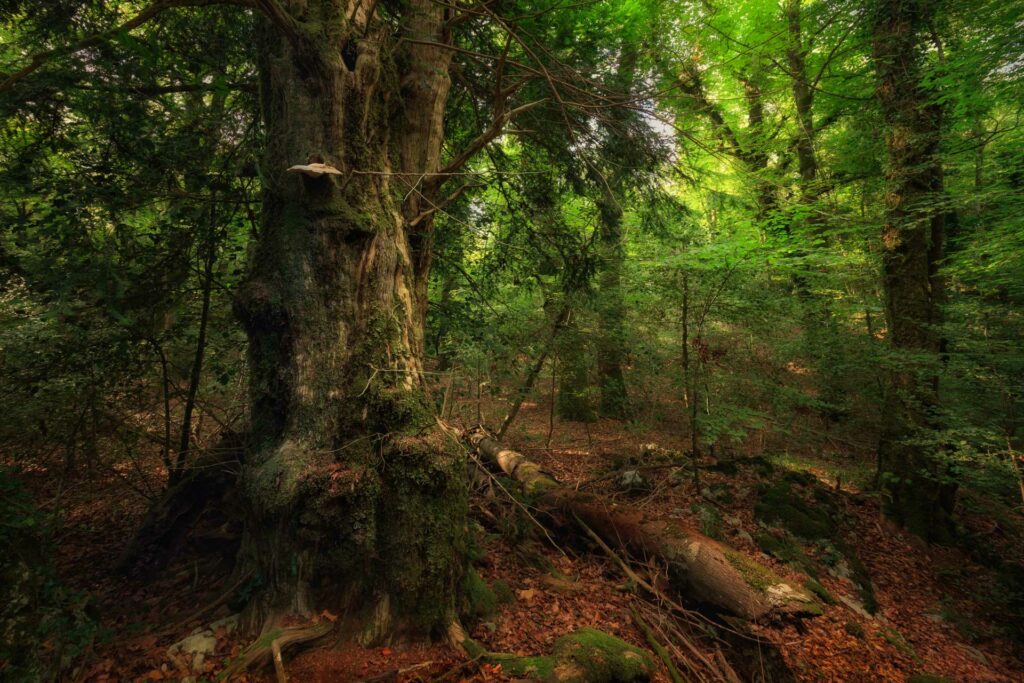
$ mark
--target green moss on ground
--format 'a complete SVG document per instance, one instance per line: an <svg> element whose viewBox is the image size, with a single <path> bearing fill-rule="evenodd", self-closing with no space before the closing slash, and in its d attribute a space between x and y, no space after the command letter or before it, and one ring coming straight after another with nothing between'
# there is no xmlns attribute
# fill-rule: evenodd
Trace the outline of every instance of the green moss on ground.
<svg viewBox="0 0 1024 683"><path fill-rule="evenodd" d="M833 518L834 511L831 505L823 504L813 506L804 500L794 488L794 484L805 485L804 477L798 473L789 473L769 484L762 486L759 492L759 498L754 510L756 518L768 524L782 527L799 537L809 540L833 537L836 522Z"/></svg>
<svg viewBox="0 0 1024 683"><path fill-rule="evenodd" d="M812 578L818 578L819 574L816 564L806 553L798 542L791 535L784 533L780 534L767 531L757 531L753 537L756 544L765 552L788 564L793 566L802 571Z"/></svg>
<svg viewBox="0 0 1024 683"><path fill-rule="evenodd" d="M904 655L912 658L916 661L919 661L916 651L912 644L898 631L891 628L883 627L880 632L884 639L890 644L899 652Z"/></svg>
<svg viewBox="0 0 1024 683"><path fill-rule="evenodd" d="M844 630L850 635L863 640L866 636L865 629L858 623L854 621L847 621L844 625Z"/></svg>
<svg viewBox="0 0 1024 683"><path fill-rule="evenodd" d="M487 653L470 640L466 650L472 656L479 656L489 661L501 664L504 673L517 677L523 677L543 683L632 683L650 680L655 670L654 661L648 653L612 635L591 628L584 628L557 640L550 655L522 657L512 655Z"/></svg>
<svg viewBox="0 0 1024 683"><path fill-rule="evenodd" d="M826 604L831 605L837 604L837 601L825 587L824 585L814 578L809 577L804 583L804 587L812 593Z"/></svg>
<svg viewBox="0 0 1024 683"><path fill-rule="evenodd" d="M497 580L492 583L491 587L496 597L499 604L508 604L513 602L515 598L512 590L509 584L502 580Z"/></svg>

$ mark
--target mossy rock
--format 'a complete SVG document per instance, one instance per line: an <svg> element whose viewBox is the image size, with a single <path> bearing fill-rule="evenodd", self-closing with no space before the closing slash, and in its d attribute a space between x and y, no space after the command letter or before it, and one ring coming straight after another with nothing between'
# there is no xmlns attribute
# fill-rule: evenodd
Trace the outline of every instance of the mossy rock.
<svg viewBox="0 0 1024 683"><path fill-rule="evenodd" d="M853 546L845 542L839 530L841 514L833 493L819 485L813 475L789 471L772 483L760 487L758 501L755 507L755 517L764 523L784 529L788 534L781 535L765 532L756 535L755 540L762 550L800 569L814 579L819 578L818 565L789 534L800 539L817 541L825 540L848 561L852 579L859 589L860 597L866 611L873 614L878 610L878 605L869 573ZM807 500L796 487L811 487L811 501Z"/></svg>
<svg viewBox="0 0 1024 683"><path fill-rule="evenodd" d="M723 460L706 467L707 471L716 472L729 476L733 476L738 474L738 466L735 460Z"/></svg>
<svg viewBox="0 0 1024 683"><path fill-rule="evenodd" d="M866 637L866 632L862 625L854 621L847 621L844 625L844 630L850 635L861 640Z"/></svg>
<svg viewBox="0 0 1024 683"><path fill-rule="evenodd" d="M866 567L854 549L846 544L841 544L840 551L847 558L852 573L851 577L858 587L860 597L866 611L871 614L875 614L879 607L870 575Z"/></svg>
<svg viewBox="0 0 1024 683"><path fill-rule="evenodd" d="M510 655L492 655L487 658L501 664L503 671L509 675L523 677L543 683L629 683L649 681L655 670L654 662L649 654L612 635L591 628L585 628L557 639L550 656L518 657Z"/></svg>
<svg viewBox="0 0 1024 683"><path fill-rule="evenodd" d="M794 488L794 483L803 483L803 479L797 480L794 476L800 473L788 473L774 482L761 487L754 512L757 519L767 524L781 527L799 537L809 540L834 537L837 522L833 506L828 504L811 505Z"/></svg>
<svg viewBox="0 0 1024 683"><path fill-rule="evenodd" d="M767 531L756 531L754 537L755 543L765 552L790 565L795 567L814 579L818 578L819 573L814 562L807 554L798 542L791 536L784 532L780 534Z"/></svg>
<svg viewBox="0 0 1024 683"><path fill-rule="evenodd" d="M820 599L826 604L831 605L837 604L836 600L823 584L814 578L809 577L804 583L804 587Z"/></svg>
<svg viewBox="0 0 1024 683"><path fill-rule="evenodd" d="M724 540L723 523L721 515L716 508L709 505L701 504L697 504L693 506L693 511L697 513L699 520L699 528L701 533L710 538L718 540Z"/></svg>
<svg viewBox="0 0 1024 683"><path fill-rule="evenodd" d="M733 503L735 499L731 485L724 482L714 482L709 486L710 497L715 501L723 505L729 505Z"/></svg>
<svg viewBox="0 0 1024 683"><path fill-rule="evenodd" d="M774 465L768 460L762 456L755 456L744 460L743 465L753 468L756 472L762 476L767 477L773 474L775 470Z"/></svg>

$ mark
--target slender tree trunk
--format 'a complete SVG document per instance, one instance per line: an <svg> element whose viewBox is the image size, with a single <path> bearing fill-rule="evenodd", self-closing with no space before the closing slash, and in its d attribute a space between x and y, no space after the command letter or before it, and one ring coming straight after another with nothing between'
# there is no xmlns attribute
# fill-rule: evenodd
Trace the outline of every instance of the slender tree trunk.
<svg viewBox="0 0 1024 683"><path fill-rule="evenodd" d="M453 270L445 274L442 284L441 294L438 307L442 313L440 322L438 324L435 340L435 348L438 358L438 370L444 372L451 368L454 358L454 354L451 347L447 342L449 331L447 322L450 316L451 297L456 283L456 274Z"/></svg>
<svg viewBox="0 0 1024 683"><path fill-rule="evenodd" d="M178 448L173 467L169 473L169 482L171 486L179 482L186 469L192 442L192 419L202 375L202 370L206 348L213 284L214 267L216 259L216 243L213 233L215 229L216 210L214 204L210 209L209 222L207 226L208 232L205 242L206 252L203 259L202 299L197 339L183 411Z"/></svg>
<svg viewBox="0 0 1024 683"><path fill-rule="evenodd" d="M699 477L699 471L695 464L700 455L699 407L699 400L697 394L694 368L690 352L691 301L688 275L684 272L682 279L682 363L684 386L684 398L690 425L691 456L694 461L694 473L695 479Z"/></svg>
<svg viewBox="0 0 1024 683"><path fill-rule="evenodd" d="M766 149L765 114L763 94L759 84L760 76L756 73L750 77L742 79L747 107L747 128L751 139L747 149L741 151L739 157L747 167L755 181L756 219L764 223L769 233L772 227L770 222L778 204L778 198L774 181L769 176L769 157Z"/></svg>
<svg viewBox="0 0 1024 683"><path fill-rule="evenodd" d="M887 513L897 521L927 539L942 540L952 531L951 515L956 491L933 431L940 426L937 367L942 345L937 327L941 321L942 277L938 270L943 248L945 210L936 205L944 188L939 146L941 139L941 109L922 83L920 34L933 20L934 4L925 0L879 0L874 12L873 53L878 82L878 97L887 127L886 142L888 151L886 216L882 234L884 295L890 343L900 356L890 374L879 451L882 484L887 495Z"/></svg>
<svg viewBox="0 0 1024 683"><path fill-rule="evenodd" d="M790 41L787 50L787 61L792 81L792 94L796 114L797 132L796 147L799 171L802 183L801 190L802 197L816 198L817 192L814 185L817 180L818 164L814 148L815 142L815 129L813 113L814 91L808 78L806 64L806 50L802 36L801 0L787 0L785 10Z"/></svg>
<svg viewBox="0 0 1024 683"><path fill-rule="evenodd" d="M600 384L599 412L601 416L616 419L627 419L631 412L624 372L626 339L624 327L625 309L621 281L625 258L622 229L622 209L612 197L608 197L599 203L600 225L600 265L599 284L600 288L599 323L599 333L596 339L597 367Z"/></svg>
<svg viewBox="0 0 1024 683"><path fill-rule="evenodd" d="M236 307L248 334L251 377L251 442L241 481L247 517L239 572L252 573L258 591L248 614L256 627L285 614L309 615L322 602L341 612L363 642L377 642L399 635L441 635L450 621L463 568L467 489L464 464L436 428L422 378L423 341L432 232L431 220L418 220L432 191L429 173L438 171L451 51L434 45L396 43L396 35L415 35L425 43L447 43L446 8L428 0L411 0L395 10L403 31L366 15L377 3L348 5L327 0L288 3L297 21L293 32L265 26L259 38L259 71L266 144L262 165L264 188L261 228ZM341 173L289 172L291 166L317 162L336 168Z"/></svg>
<svg viewBox="0 0 1024 683"><path fill-rule="evenodd" d="M818 159L815 151L816 133L813 109L814 103L814 90L807 72L806 56L809 48L805 46L802 28L802 0L787 0L784 10L789 34L787 59L792 85L792 97L796 114L797 132L795 145L800 178L799 201L807 234L796 234L799 241L811 241L822 236L821 218L816 205L820 196ZM795 251L798 269L794 277L794 285L803 308L806 351L814 366L827 416L834 419L845 413L844 400L838 369L841 361L836 347L839 340L837 322L827 298L815 293L807 262L808 248L801 248ZM822 248L816 244L812 244L811 249Z"/></svg>
<svg viewBox="0 0 1024 683"><path fill-rule="evenodd" d="M567 297L554 318L549 336L516 393L509 410L497 433L499 438L503 438L519 413L523 403L534 387L544 365L563 329L567 324L572 313L572 306Z"/></svg>

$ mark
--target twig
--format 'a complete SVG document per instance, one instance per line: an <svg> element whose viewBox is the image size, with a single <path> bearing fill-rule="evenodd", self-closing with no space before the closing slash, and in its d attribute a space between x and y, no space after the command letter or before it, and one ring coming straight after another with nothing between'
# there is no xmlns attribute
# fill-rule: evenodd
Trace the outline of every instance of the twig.
<svg viewBox="0 0 1024 683"><path fill-rule="evenodd" d="M438 419L438 423L442 430L462 448L474 462L507 497L524 512L527 516L542 532L552 546L560 552L563 556L568 557L567 553L556 543L549 533L547 529L530 511L528 507L514 496L507 489L484 465L479 459L477 455L464 446L462 442L456 435L452 434L450 428Z"/></svg>
<svg viewBox="0 0 1024 683"><path fill-rule="evenodd" d="M631 606L630 608L634 621L644 634L648 643L665 665L671 678L674 683L683 683L683 678L673 662L665 647L661 644L655 636L652 630L640 616L635 607Z"/></svg>

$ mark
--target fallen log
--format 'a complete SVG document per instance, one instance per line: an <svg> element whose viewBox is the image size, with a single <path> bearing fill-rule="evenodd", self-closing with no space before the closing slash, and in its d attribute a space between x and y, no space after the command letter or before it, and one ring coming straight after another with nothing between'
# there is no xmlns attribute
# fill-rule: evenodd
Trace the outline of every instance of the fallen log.
<svg viewBox="0 0 1024 683"><path fill-rule="evenodd" d="M809 616L822 614L822 607L809 592L788 582L767 567L726 545L709 538L673 519L658 517L642 511L609 502L595 495L569 489L522 454L508 448L482 429L466 433L465 438L482 457L521 485L525 493L535 499L537 506L571 521L577 518L610 545L639 557L655 557L667 563L671 588L689 599L726 613L752 621L783 614Z"/></svg>

